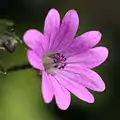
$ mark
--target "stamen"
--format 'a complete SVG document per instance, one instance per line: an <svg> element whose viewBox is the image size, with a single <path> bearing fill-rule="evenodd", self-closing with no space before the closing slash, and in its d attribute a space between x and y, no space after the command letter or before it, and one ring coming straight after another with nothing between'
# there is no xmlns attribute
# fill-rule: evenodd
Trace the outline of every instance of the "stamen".
<svg viewBox="0 0 120 120"><path fill-rule="evenodd" d="M59 53L56 53L52 55L53 60L54 62L53 66L56 68L60 69L64 69L65 65L66 67L66 61L65 63L66 59L64 55Z"/></svg>
<svg viewBox="0 0 120 120"><path fill-rule="evenodd" d="M42 62L47 73L54 73L58 71L56 70L60 70L65 68L66 64L66 60L65 56L59 53L55 53L51 54L48 55L44 56L43 55Z"/></svg>

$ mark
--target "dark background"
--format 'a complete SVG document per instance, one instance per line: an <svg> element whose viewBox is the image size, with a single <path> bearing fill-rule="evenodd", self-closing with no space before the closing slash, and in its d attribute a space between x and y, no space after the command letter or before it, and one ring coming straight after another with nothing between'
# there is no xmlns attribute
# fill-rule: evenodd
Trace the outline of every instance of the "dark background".
<svg viewBox="0 0 120 120"><path fill-rule="evenodd" d="M103 93L99 93L93 92L95 96L96 100L94 104L89 104L85 103L78 99L73 96L71 105L69 109L65 111L62 111L57 108L54 100L51 104L47 105L44 103L41 95L40 84L40 79L37 75L36 71L32 69L28 69L16 71L10 73L6 76L0 77L0 120L67 120L72 119L77 120L81 119L82 120L120 120L120 88L119 67L120 55L119 48L120 42L119 38L120 32L120 0L58 0L60 1L54 0L0 0L0 18L5 18L13 20L16 24L17 28L16 29L17 33L22 36L23 33L28 29L32 28L36 28L41 31L43 30L44 20L47 13L50 8L56 8L60 13L62 17L70 9L76 9L80 17L80 25L79 30L77 34L78 35L89 30L98 30L102 32L103 36L101 41L99 45L105 45L109 50L109 56L106 62L95 70L102 76L102 77L106 84L106 89ZM18 44L16 51L12 54L6 52L0 55L0 59L5 68L9 68L12 66L27 63L27 60L25 50Z"/></svg>

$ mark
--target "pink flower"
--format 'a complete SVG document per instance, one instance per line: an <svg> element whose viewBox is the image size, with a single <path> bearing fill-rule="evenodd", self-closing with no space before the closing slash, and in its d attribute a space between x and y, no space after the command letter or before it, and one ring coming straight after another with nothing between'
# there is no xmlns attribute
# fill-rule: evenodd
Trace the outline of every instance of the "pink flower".
<svg viewBox="0 0 120 120"><path fill-rule="evenodd" d="M60 25L60 17L58 11L55 9L51 9L48 14L45 20L44 30L43 34L39 31L35 29L31 29L26 32L23 37L25 44L30 48L27 53L27 56L30 64L35 68L41 71L42 73L42 92L43 98L46 103L50 103L52 100L54 96L57 104L60 109L65 110L69 107L71 99L70 93L72 93L80 99L89 103L93 103L94 102L94 98L92 94L90 93L88 89L95 91L101 92L105 90L105 85L103 81L99 75L91 69L97 66L98 66L105 61L108 55L108 51L107 48L103 47L98 47L92 48L100 41L102 34L98 31L89 31L75 38L74 37L77 31L79 24L79 18L77 12L74 10L69 10L65 15Z"/></svg>

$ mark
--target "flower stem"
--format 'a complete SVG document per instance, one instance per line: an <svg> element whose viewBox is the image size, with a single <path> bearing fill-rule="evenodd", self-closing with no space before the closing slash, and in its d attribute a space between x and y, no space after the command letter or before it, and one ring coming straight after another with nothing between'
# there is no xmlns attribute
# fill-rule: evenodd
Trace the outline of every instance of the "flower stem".
<svg viewBox="0 0 120 120"><path fill-rule="evenodd" d="M7 73L17 71L24 69L28 69L33 68L28 64L27 63L25 64L13 66L9 68L5 71L7 71Z"/></svg>
<svg viewBox="0 0 120 120"><path fill-rule="evenodd" d="M28 69L33 68L28 64L24 64L20 65L16 65L9 68L5 70L5 68L4 70L2 66L0 66L1 67L0 72L0 77L2 75L6 75L12 72L21 70L25 69Z"/></svg>

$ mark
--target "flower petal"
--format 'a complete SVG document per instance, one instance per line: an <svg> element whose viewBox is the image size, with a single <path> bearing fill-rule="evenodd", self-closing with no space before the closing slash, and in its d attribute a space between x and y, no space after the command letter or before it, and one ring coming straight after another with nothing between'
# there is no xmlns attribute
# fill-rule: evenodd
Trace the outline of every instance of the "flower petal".
<svg viewBox="0 0 120 120"><path fill-rule="evenodd" d="M60 84L57 79L56 79L51 75L50 77L53 85L54 87L55 96L56 102L59 108L63 110L65 110L69 107L71 99L71 97L69 91Z"/></svg>
<svg viewBox="0 0 120 120"><path fill-rule="evenodd" d="M100 65L101 64L107 59L108 55L108 49L104 47L97 47L90 49L85 52L82 53L68 58L67 61L67 63L75 64L76 63L80 65L78 66L84 66L88 68L93 68Z"/></svg>
<svg viewBox="0 0 120 120"><path fill-rule="evenodd" d="M83 86L75 82L68 78L63 76L58 73L59 74L55 75L55 78L58 79L61 84L65 87L72 93L80 99L89 103L93 103L94 102L94 98L92 94Z"/></svg>
<svg viewBox="0 0 120 120"><path fill-rule="evenodd" d="M55 51L53 50L57 51L63 49L71 43L77 31L79 24L79 18L77 12L75 10L71 10L67 12L64 17L61 24L60 28L58 32L58 34L54 40L51 47L51 51Z"/></svg>
<svg viewBox="0 0 120 120"><path fill-rule="evenodd" d="M60 16L57 10L55 9L51 9L48 13L48 15L46 16L44 28L44 34L49 42L49 48L51 45L53 44L51 44L55 36L59 29L60 23Z"/></svg>
<svg viewBox="0 0 120 120"><path fill-rule="evenodd" d="M85 51L95 46L101 39L102 34L98 31L89 31L81 35L74 39L71 45L72 46L70 46L65 50L67 51L64 51L65 56L68 57L78 54L80 54L80 53Z"/></svg>
<svg viewBox="0 0 120 120"><path fill-rule="evenodd" d="M27 53L28 60L31 65L35 68L40 70L44 70L44 69L41 58L37 55L35 51L31 50L28 50Z"/></svg>
<svg viewBox="0 0 120 120"><path fill-rule="evenodd" d="M62 71L59 73L66 77L75 82L82 85L83 86L95 91L101 92L105 90L105 86L104 82L100 76L95 72L89 69L82 67L72 64L72 65L65 66L67 67L63 70L65 71Z"/></svg>
<svg viewBox="0 0 120 120"><path fill-rule="evenodd" d="M46 103L50 103L52 101L53 97L53 87L50 79L48 75L45 71L42 71L42 93L44 100Z"/></svg>
<svg viewBox="0 0 120 120"><path fill-rule="evenodd" d="M35 49L36 47L36 45L41 44L44 50L48 49L47 48L47 46L48 44L46 39L42 33L35 29L31 29L26 32L25 33L23 37L23 39L26 45L32 49Z"/></svg>

